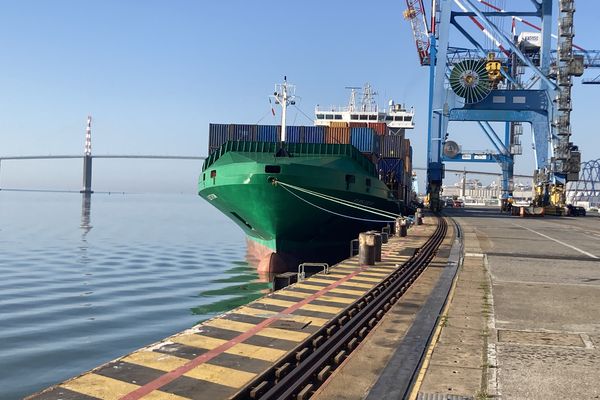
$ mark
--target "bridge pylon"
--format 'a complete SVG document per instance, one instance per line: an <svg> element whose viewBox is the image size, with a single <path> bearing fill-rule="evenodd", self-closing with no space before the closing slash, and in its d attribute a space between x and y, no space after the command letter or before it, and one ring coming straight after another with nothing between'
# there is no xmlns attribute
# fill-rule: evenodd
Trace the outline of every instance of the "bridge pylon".
<svg viewBox="0 0 600 400"><path fill-rule="evenodd" d="M84 153L83 164L83 187L80 193L89 194L93 193L92 186L92 157L91 134L91 127L92 117L88 115L86 128L85 141Z"/></svg>

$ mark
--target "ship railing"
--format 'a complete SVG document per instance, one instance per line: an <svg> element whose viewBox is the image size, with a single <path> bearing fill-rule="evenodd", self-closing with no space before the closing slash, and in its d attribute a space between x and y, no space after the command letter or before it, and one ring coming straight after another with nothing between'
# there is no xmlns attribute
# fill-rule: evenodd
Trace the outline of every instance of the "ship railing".
<svg viewBox="0 0 600 400"><path fill-rule="evenodd" d="M290 153L324 155L336 155L349 157L359 163L362 168L368 172L371 176L375 176L376 169L373 163L355 147L349 144L310 143L292 143L286 142L285 147ZM216 150L211 153L204 163L202 170L205 171L221 157L228 152L232 151L247 152L272 153L276 152L281 143L270 142L232 141L227 141Z"/></svg>

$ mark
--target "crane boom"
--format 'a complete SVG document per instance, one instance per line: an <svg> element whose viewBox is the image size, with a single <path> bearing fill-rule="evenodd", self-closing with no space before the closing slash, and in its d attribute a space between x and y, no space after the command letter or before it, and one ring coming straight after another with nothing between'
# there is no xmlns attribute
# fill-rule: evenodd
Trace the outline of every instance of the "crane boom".
<svg viewBox="0 0 600 400"><path fill-rule="evenodd" d="M410 21L412 29L413 35L415 41L420 62L422 66L430 64L430 56L429 51L430 47L429 30L427 22L423 0L406 0L407 8L404 12L404 18Z"/></svg>

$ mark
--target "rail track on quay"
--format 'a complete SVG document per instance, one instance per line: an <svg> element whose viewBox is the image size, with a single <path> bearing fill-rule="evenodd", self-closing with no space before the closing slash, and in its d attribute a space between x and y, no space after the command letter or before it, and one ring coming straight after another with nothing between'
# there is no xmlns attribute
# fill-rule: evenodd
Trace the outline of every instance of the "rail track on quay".
<svg viewBox="0 0 600 400"><path fill-rule="evenodd" d="M447 244L448 223L446 218L430 215L423 224L412 228L408 237L392 237L382 248L381 260L372 265L361 265L358 256L352 255L339 263L285 287L120 357L29 396L27 400L136 400L147 397L189 400L198 399L284 399L303 400L330 388L337 378L343 379L346 367L361 357L360 352L377 341L386 311L405 308L397 300L409 298L408 290L423 272L425 281L430 281L428 266L445 267L430 271L439 278L433 291L426 299L403 337L387 360L379 360L377 371L370 371L380 377L371 389L377 400L390 393L405 393L407 388L412 386L441 309L447 298L445 287L451 283L457 269L457 254L462 252L456 245L460 232L457 226L452 250ZM407 313L416 313L413 306Z"/></svg>
<svg viewBox="0 0 600 400"><path fill-rule="evenodd" d="M300 346L251 382L232 398L236 399L289 399L304 400L310 398L313 394L344 361L378 323L385 314L401 297L431 262L447 233L448 225L444 217L437 216L437 226L431 237L406 262L402 264L386 278L339 314L337 318L325 325Z"/></svg>

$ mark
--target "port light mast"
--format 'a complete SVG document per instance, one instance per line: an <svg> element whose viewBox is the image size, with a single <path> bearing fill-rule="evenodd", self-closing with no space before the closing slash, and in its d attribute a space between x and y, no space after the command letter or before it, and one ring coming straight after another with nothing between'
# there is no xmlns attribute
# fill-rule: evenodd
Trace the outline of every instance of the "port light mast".
<svg viewBox="0 0 600 400"><path fill-rule="evenodd" d="M274 97L275 103L281 105L282 109L281 126L281 142L286 142L286 123L287 109L288 105L295 105L295 85L287 84L287 76L284 76L284 80L282 84L275 85L275 90L272 97Z"/></svg>

